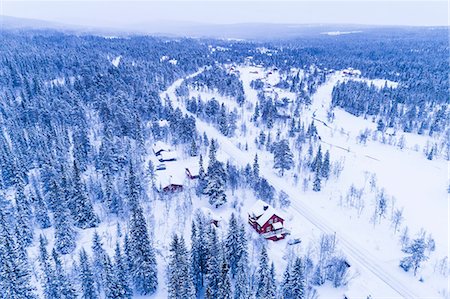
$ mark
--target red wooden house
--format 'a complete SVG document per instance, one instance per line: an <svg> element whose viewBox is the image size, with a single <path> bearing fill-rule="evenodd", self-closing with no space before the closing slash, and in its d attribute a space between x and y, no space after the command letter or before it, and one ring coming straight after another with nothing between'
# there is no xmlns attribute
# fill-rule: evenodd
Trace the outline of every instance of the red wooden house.
<svg viewBox="0 0 450 299"><path fill-rule="evenodd" d="M259 199L252 207L249 213L248 221L251 226L263 237L270 240L275 241L282 239L284 239L287 234L289 234L288 230L284 228L284 220L276 210L267 203Z"/></svg>

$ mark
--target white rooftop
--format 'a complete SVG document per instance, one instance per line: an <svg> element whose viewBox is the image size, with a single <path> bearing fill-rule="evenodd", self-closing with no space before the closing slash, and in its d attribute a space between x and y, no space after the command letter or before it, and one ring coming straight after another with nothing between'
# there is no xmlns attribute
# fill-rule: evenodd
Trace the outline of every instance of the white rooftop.
<svg viewBox="0 0 450 299"><path fill-rule="evenodd" d="M162 151L159 157L159 159L165 161L172 160L176 160L178 157L177 153L174 151Z"/></svg>
<svg viewBox="0 0 450 299"><path fill-rule="evenodd" d="M262 226L275 214L281 217L279 213L271 206L267 203L261 200L257 200L254 204L250 209L249 213L251 216L256 218L259 217L256 222L261 226Z"/></svg>
<svg viewBox="0 0 450 299"><path fill-rule="evenodd" d="M168 145L161 141L157 141L153 146L152 148L154 153L157 153L161 151L169 151L170 149L170 147Z"/></svg>

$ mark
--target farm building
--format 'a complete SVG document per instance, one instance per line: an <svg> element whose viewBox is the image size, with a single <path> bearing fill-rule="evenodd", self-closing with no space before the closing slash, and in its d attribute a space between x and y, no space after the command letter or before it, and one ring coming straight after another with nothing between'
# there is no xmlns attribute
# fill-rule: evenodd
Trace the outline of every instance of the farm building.
<svg viewBox="0 0 450 299"><path fill-rule="evenodd" d="M178 157L176 152L172 151L162 151L158 156L159 161L161 162L176 161Z"/></svg>
<svg viewBox="0 0 450 299"><path fill-rule="evenodd" d="M267 203L261 200L257 200L251 208L248 214L249 215L248 220L250 225L263 237L270 240L275 241L282 239L284 239L287 234L289 234L288 230L284 228L284 220L276 210Z"/></svg>
<svg viewBox="0 0 450 299"><path fill-rule="evenodd" d="M158 172L156 177L155 188L156 188L158 192L171 192L182 191L185 184L185 174L179 171L175 171L167 170L168 169L161 171Z"/></svg>
<svg viewBox="0 0 450 299"><path fill-rule="evenodd" d="M170 147L164 143L160 141L157 141L153 146L152 148L153 152L156 156L159 156L162 152L166 151L170 151Z"/></svg>
<svg viewBox="0 0 450 299"><path fill-rule="evenodd" d="M199 169L200 169L198 164L198 163L185 168L186 172L186 176L187 175L189 179L197 179L199 176Z"/></svg>

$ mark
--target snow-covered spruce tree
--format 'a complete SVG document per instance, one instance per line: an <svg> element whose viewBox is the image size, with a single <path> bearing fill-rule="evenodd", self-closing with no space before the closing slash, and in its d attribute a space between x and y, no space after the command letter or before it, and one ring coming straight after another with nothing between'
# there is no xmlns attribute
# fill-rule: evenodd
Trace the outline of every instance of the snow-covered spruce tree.
<svg viewBox="0 0 450 299"><path fill-rule="evenodd" d="M191 144L189 150L189 154L192 158L193 157L197 156L199 151L198 148L197 144L195 140L196 139L192 139Z"/></svg>
<svg viewBox="0 0 450 299"><path fill-rule="evenodd" d="M248 254L246 248L243 252L238 261L236 273L236 277L234 283L234 299L248 299L250 295L249 284L249 279L248 258Z"/></svg>
<svg viewBox="0 0 450 299"><path fill-rule="evenodd" d="M207 237L207 246L208 246L206 254L206 266L207 270L206 275L206 286L205 284L206 292L206 297L209 299L218 298L219 285L221 276L221 271L220 262L222 258L221 253L222 253L220 241L218 239L216 229L210 225Z"/></svg>
<svg viewBox="0 0 450 299"><path fill-rule="evenodd" d="M18 182L16 185L16 196L15 200L16 202L16 209L15 213L16 217L17 237L17 241L27 247L32 243L33 239L32 217L31 204L28 198L25 196L23 184L21 180L18 180Z"/></svg>
<svg viewBox="0 0 450 299"><path fill-rule="evenodd" d="M275 169L279 169L279 171L282 177L284 174L285 170L290 170L293 165L293 155L290 150L288 142L286 139L283 139L278 142L274 143L274 152L273 150L274 158L274 167Z"/></svg>
<svg viewBox="0 0 450 299"><path fill-rule="evenodd" d="M52 256L55 267L55 274L56 284L58 287L58 292L61 296L57 298L66 299L76 299L77 297L77 293L71 281L65 272L63 268L61 260L59 255L53 247L52 254Z"/></svg>
<svg viewBox="0 0 450 299"><path fill-rule="evenodd" d="M136 294L141 295L149 295L155 292L158 285L157 276L157 267L155 254L149 236L146 223L142 209L137 202L132 209L129 224L129 248L130 274Z"/></svg>
<svg viewBox="0 0 450 299"><path fill-rule="evenodd" d="M260 175L259 167L258 156L259 155L255 154L253 166L252 168L253 172L252 175L254 185L255 184L259 181Z"/></svg>
<svg viewBox="0 0 450 299"><path fill-rule="evenodd" d="M229 266L224 256L221 263L221 273L220 280L218 286L218 298L228 299L232 299L232 291L230 278L229 273Z"/></svg>
<svg viewBox="0 0 450 299"><path fill-rule="evenodd" d="M270 292L270 281L271 277L270 276L269 261L266 248L267 247L263 246L260 256L259 265L257 272L256 296L256 299L261 299L272 298L269 296Z"/></svg>
<svg viewBox="0 0 450 299"><path fill-rule="evenodd" d="M116 274L110 258L107 254L104 260L104 266L103 264L104 272L104 283L103 281L104 293L105 299L118 299L127 298L124 293L119 282L118 278Z"/></svg>
<svg viewBox="0 0 450 299"><path fill-rule="evenodd" d="M238 222L233 212L229 222L228 231L225 242L225 249L226 255L230 270L231 276L234 280L236 274L238 262L242 253L242 249L240 237L241 237L239 229Z"/></svg>
<svg viewBox="0 0 450 299"><path fill-rule="evenodd" d="M83 229L88 228L96 227L99 222L98 216L95 214L92 203L86 194L85 187L81 180L79 167L77 162L75 159L73 167L73 185L71 189L70 194L69 204L71 208L72 216L74 220L74 224L78 227Z"/></svg>
<svg viewBox="0 0 450 299"><path fill-rule="evenodd" d="M311 171L318 171L320 175L321 171L322 163L322 153L321 146L320 144L316 155L310 166L311 167Z"/></svg>
<svg viewBox="0 0 450 299"><path fill-rule="evenodd" d="M18 244L10 230L8 223L6 222L6 218L0 209L0 289L0 298L9 299L33 299L37 298L35 291L31 284L31 279L29 271L29 266L26 260L20 252L22 249L18 247Z"/></svg>
<svg viewBox="0 0 450 299"><path fill-rule="evenodd" d="M301 258L297 257L293 266L289 284L291 288L292 299L301 299L305 298L305 290L306 286L305 279L304 266L302 261Z"/></svg>
<svg viewBox="0 0 450 299"><path fill-rule="evenodd" d="M228 124L227 111L226 111L224 103L222 103L219 113L218 120L219 131L225 136L228 136L229 131L228 130Z"/></svg>
<svg viewBox="0 0 450 299"><path fill-rule="evenodd" d="M93 275L89 261L86 251L82 248L79 254L79 278L81 285L81 298L86 299L98 299L99 297L95 287L95 284Z"/></svg>
<svg viewBox="0 0 450 299"><path fill-rule="evenodd" d="M102 292L105 280L106 280L106 271L105 266L107 263L105 259L107 258L107 252L103 249L101 241L99 234L95 231L93 236L92 245L92 251L93 255L92 260L92 267L94 278L95 283L97 291L99 294Z"/></svg>
<svg viewBox="0 0 450 299"><path fill-rule="evenodd" d="M199 162L199 174L198 183L196 189L198 195L203 194L207 184L207 180L205 171L204 170L203 161L203 157L200 153Z"/></svg>
<svg viewBox="0 0 450 299"><path fill-rule="evenodd" d="M203 286L203 274L202 270L201 261L202 257L200 251L201 251L199 238L198 237L197 227L194 221L192 221L191 236L191 242L190 261L191 265L190 266L190 272L192 276L195 292L198 297L198 295Z"/></svg>
<svg viewBox="0 0 450 299"><path fill-rule="evenodd" d="M195 289L190 271L189 257L188 254L183 237L179 238L175 233L169 248L170 254L167 272L168 280L168 298L173 299L183 299L196 298Z"/></svg>
<svg viewBox="0 0 450 299"><path fill-rule="evenodd" d="M215 160L209 164L208 168L207 179L207 184L203 192L209 196L209 203L216 208L226 203L227 200L225 192L226 180L226 173L222 162Z"/></svg>
<svg viewBox="0 0 450 299"><path fill-rule="evenodd" d="M273 299L275 299L277 295L277 284L275 278L275 267L273 261L271 264L269 276L268 287L267 286L268 293L266 298Z"/></svg>
<svg viewBox="0 0 450 299"><path fill-rule="evenodd" d="M328 179L330 175L330 155L328 150L327 150L324 156L324 158L321 167L321 177L325 179Z"/></svg>
<svg viewBox="0 0 450 299"><path fill-rule="evenodd" d="M39 240L39 254L38 258L40 267L43 274L42 279L43 294L46 299L55 299L60 298L60 294L58 292L58 286L56 280L56 276L53 268L50 262L49 256L48 252L46 248L47 242L43 235L40 235Z"/></svg>
<svg viewBox="0 0 450 299"><path fill-rule="evenodd" d="M48 214L48 210L46 205L44 201L40 195L37 195L34 199L33 201L34 205L34 214L36 222L41 229L50 228L51 224L50 218Z"/></svg>
<svg viewBox="0 0 450 299"><path fill-rule="evenodd" d="M60 200L55 202L54 216L55 236L55 248L59 253L64 254L72 253L76 246L76 232L73 226L73 221L71 216L69 212L66 207L65 200L61 200L60 196Z"/></svg>
<svg viewBox="0 0 450 299"><path fill-rule="evenodd" d="M320 174L319 172L320 168L316 168L316 171L314 173L313 190L313 191L317 192L321 191L321 181Z"/></svg>
<svg viewBox="0 0 450 299"><path fill-rule="evenodd" d="M116 245L114 259L114 273L116 277L121 296L120 298L131 299L133 295L132 289L130 283L130 279L126 263L121 251L119 242L117 242Z"/></svg>
<svg viewBox="0 0 450 299"><path fill-rule="evenodd" d="M283 299L292 299L293 296L291 282L291 267L288 263L284 272L283 277L281 288L281 295Z"/></svg>

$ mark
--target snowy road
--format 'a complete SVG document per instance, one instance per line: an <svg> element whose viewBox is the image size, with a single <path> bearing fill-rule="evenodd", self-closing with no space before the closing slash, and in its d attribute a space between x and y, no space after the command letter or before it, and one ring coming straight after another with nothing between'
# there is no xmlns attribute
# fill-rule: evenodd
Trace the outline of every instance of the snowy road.
<svg viewBox="0 0 450 299"><path fill-rule="evenodd" d="M340 247L352 265L357 265L360 270L367 270L374 278L379 280L393 290L392 294L397 294L395 297L389 296L389 298L405 298L409 299L420 298L432 298L428 295L418 294L416 289L414 293L409 286L410 282L395 274L393 269L387 269L383 267L381 262L372 257L370 253L365 250L363 245L358 243L353 236L350 236L341 231L337 230L331 223L319 215L304 202L298 199L299 195L295 190L285 188L289 184L284 177L272 176L267 176L266 178L270 184L274 186L277 191L282 190L288 194L292 203L290 209L296 212L324 233L331 234L335 233ZM242 166L244 166L253 160L254 153L247 152L239 149L231 140L224 136L215 128L200 119L196 118L197 127L200 132L205 133L210 137L217 139L221 150L229 156L231 161ZM172 101L174 107L179 107L183 113L196 117L185 109L184 104L178 101L175 95L175 90L183 81L183 79L179 79L164 92L161 97L163 98L167 95ZM336 80L331 80L320 87L316 92L321 94L323 99L327 95L325 94L330 88L329 84L335 84ZM261 173L272 173L273 169L261 165ZM331 97L331 92L327 97Z"/></svg>

